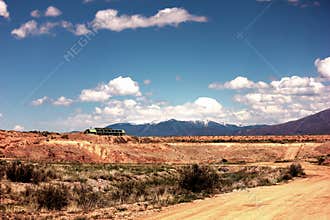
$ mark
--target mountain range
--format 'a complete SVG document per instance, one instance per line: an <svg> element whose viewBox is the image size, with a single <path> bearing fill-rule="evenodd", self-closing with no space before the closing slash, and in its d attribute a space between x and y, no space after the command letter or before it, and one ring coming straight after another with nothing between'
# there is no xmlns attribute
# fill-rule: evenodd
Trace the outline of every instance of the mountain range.
<svg viewBox="0 0 330 220"><path fill-rule="evenodd" d="M156 123L148 123L139 125L127 123L121 123L110 125L107 128L120 129L124 129L128 135L139 136L206 136L249 135L293 135L322 134L330 134L330 108L321 112L305 117L301 119L281 124L273 125L263 125L241 126L230 124L223 124L212 121L181 121L173 119L167 121Z"/></svg>

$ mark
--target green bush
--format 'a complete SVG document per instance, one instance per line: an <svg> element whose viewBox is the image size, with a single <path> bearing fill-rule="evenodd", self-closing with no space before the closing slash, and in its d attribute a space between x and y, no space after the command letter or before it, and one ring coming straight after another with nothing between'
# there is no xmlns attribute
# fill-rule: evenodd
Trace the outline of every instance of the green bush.
<svg viewBox="0 0 330 220"><path fill-rule="evenodd" d="M191 166L184 167L180 173L180 176L179 185L182 189L190 191L196 193L205 192L209 193L213 191L218 185L219 180L219 176L215 171L215 170L207 166L200 166L196 164L195 164Z"/></svg>
<svg viewBox="0 0 330 220"><path fill-rule="evenodd" d="M48 184L36 190L35 194L39 210L41 208L45 208L49 210L60 210L67 206L69 203L69 189L64 185L52 185Z"/></svg>

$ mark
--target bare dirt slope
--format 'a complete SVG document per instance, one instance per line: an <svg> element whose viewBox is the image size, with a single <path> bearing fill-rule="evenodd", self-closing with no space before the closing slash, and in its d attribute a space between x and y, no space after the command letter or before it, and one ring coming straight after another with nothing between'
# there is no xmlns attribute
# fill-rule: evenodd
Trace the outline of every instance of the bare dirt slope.
<svg viewBox="0 0 330 220"><path fill-rule="evenodd" d="M0 131L0 157L37 161L57 162L108 163L217 163L225 159L229 162L272 162L280 160L307 160L325 155L330 154L330 136L272 136L232 137L228 136L222 137L177 137L161 138L157 137L147 138L141 138L125 136L123 137L112 137L80 134L82 133L72 134L40 133L25 132Z"/></svg>
<svg viewBox="0 0 330 220"><path fill-rule="evenodd" d="M187 219L192 220L221 219L300 219L330 219L330 167L312 165L304 162L303 166L307 174L307 178L302 179L298 179L287 184L275 186L255 188L244 191L236 192L220 195L214 198L202 200L167 208L159 213L141 217L141 219L158 220L172 220L179 219L183 220Z"/></svg>

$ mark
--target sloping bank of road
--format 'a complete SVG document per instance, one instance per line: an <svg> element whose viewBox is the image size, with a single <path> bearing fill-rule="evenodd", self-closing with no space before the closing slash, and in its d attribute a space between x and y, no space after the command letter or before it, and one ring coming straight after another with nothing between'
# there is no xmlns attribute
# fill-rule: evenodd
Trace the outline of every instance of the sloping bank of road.
<svg viewBox="0 0 330 220"><path fill-rule="evenodd" d="M187 219L191 220L218 219L310 219L330 219L330 167L313 165L304 162L303 166L307 175L307 178L300 178L285 184L273 186L253 188L245 191L234 192L220 195L213 198L197 201L190 203L182 204L166 208L158 213L154 213L141 217L141 219L154 220L171 220L178 219L183 220Z"/></svg>

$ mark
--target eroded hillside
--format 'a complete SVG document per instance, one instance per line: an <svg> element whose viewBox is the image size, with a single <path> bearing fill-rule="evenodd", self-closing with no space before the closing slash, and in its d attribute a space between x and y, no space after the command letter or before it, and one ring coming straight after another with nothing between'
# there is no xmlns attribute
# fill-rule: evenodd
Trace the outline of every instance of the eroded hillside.
<svg viewBox="0 0 330 220"><path fill-rule="evenodd" d="M87 135L81 133L69 134L63 134L43 132L26 132L0 131L0 153L2 157L24 159L33 161L74 162L127 163L215 163L223 161L231 162L235 163L240 162L268 162L299 159L300 160L312 160L318 157L330 154L330 136L245 136L239 137L235 136L211 137L172 137L164 138L154 137L142 138L126 136L122 137L118 137Z"/></svg>

